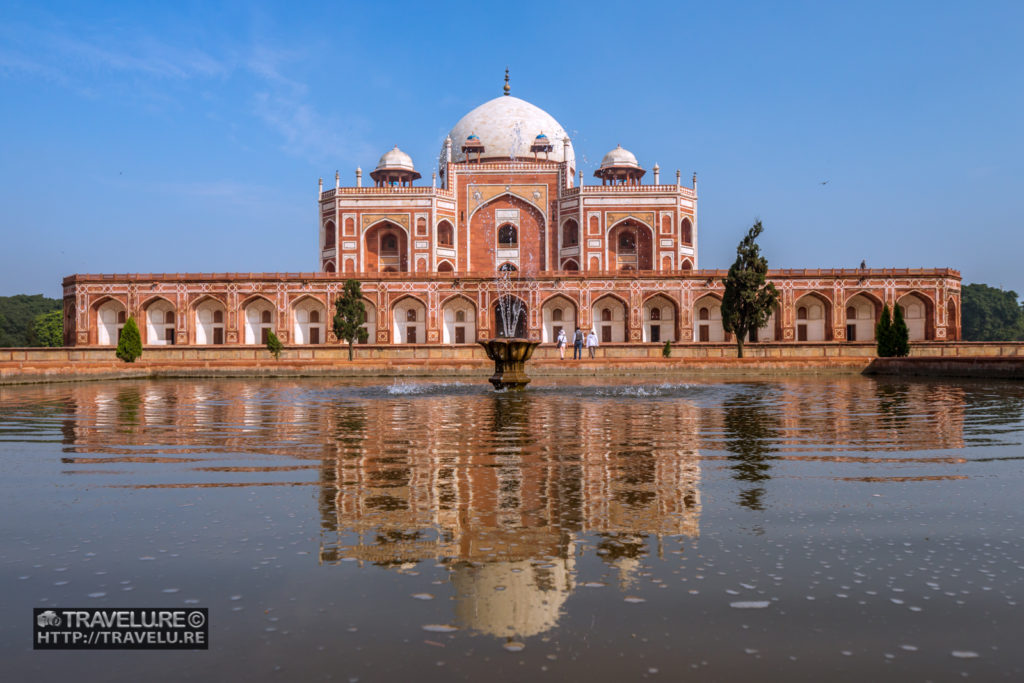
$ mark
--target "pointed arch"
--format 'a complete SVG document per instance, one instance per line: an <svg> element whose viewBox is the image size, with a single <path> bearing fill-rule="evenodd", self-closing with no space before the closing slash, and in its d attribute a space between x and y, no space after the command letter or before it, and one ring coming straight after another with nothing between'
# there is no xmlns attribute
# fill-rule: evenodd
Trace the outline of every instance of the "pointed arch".
<svg viewBox="0 0 1024 683"><path fill-rule="evenodd" d="M325 342L327 337L327 322L328 318L326 304L321 298L311 294L302 294L291 302L290 309L292 320L292 344L321 344Z"/></svg>
<svg viewBox="0 0 1024 683"><path fill-rule="evenodd" d="M127 319L128 307L122 297L114 295L107 295L97 298L90 306L90 342L102 346L114 346L118 343L121 331Z"/></svg>
<svg viewBox="0 0 1024 683"><path fill-rule="evenodd" d="M408 230L400 224L383 217L368 225L363 232L363 246L364 270L368 272L410 272L409 260L411 244L411 236Z"/></svg>
<svg viewBox="0 0 1024 683"><path fill-rule="evenodd" d="M541 304L542 320L542 343L554 343L558 336L559 330L564 330L567 336L571 340L577 325L578 315L578 304L566 294L556 293L543 300Z"/></svg>
<svg viewBox="0 0 1024 683"><path fill-rule="evenodd" d="M526 300L514 293L510 293L497 298L492 305L493 321L493 334L497 337L507 336L512 337L525 338L527 334L527 327L529 308Z"/></svg>
<svg viewBox="0 0 1024 683"><path fill-rule="evenodd" d="M576 259L571 258L565 259L562 263L561 269L564 271L573 272L578 272L580 268L578 263Z"/></svg>
<svg viewBox="0 0 1024 683"><path fill-rule="evenodd" d="M227 320L227 307L226 302L215 295L207 293L199 297L189 305L189 315L192 322L191 329L192 343L200 345L219 345L225 343L225 332Z"/></svg>
<svg viewBox="0 0 1024 683"><path fill-rule="evenodd" d="M440 261L437 266L437 272L441 273L444 272L454 272L454 266L449 260L445 259Z"/></svg>
<svg viewBox="0 0 1024 683"><path fill-rule="evenodd" d="M808 342L827 341L832 339L833 317L833 309L831 301L820 293L815 291L809 291L800 295L793 304L792 318L795 326L795 342Z"/></svg>
<svg viewBox="0 0 1024 683"><path fill-rule="evenodd" d="M596 332L600 343L622 343L628 340L627 332L629 317L629 305L623 298L612 292L607 292L594 299L591 305L592 327Z"/></svg>
<svg viewBox="0 0 1024 683"><path fill-rule="evenodd" d="M362 326L366 331L366 335L365 340L360 340L359 343L366 343L373 344L377 343L377 332L378 324L377 305L370 299L365 294L362 300L366 317L366 320Z"/></svg>
<svg viewBox="0 0 1024 683"><path fill-rule="evenodd" d="M155 294L146 299L141 305L142 319L140 326L143 345L175 345L177 307L167 298L159 294Z"/></svg>
<svg viewBox="0 0 1024 683"><path fill-rule="evenodd" d="M656 232L654 228L645 222L631 216L615 222L606 228L606 243L609 255L609 267L618 270L654 270L654 247L656 236Z"/></svg>
<svg viewBox="0 0 1024 683"><path fill-rule="evenodd" d="M668 341L673 342L678 339L679 306L675 299L664 292L655 292L646 297L641 305L643 317L642 338L643 342L662 343Z"/></svg>
<svg viewBox="0 0 1024 683"><path fill-rule="evenodd" d="M275 304L268 298L261 294L253 294L243 300L240 306L241 318L243 322L244 332L244 345L266 345L270 331L274 331L277 323L277 313Z"/></svg>
<svg viewBox="0 0 1024 683"><path fill-rule="evenodd" d="M723 342L728 340L722 324L721 308L722 298L717 292L707 292L694 301L692 317L694 324L694 342Z"/></svg>
<svg viewBox="0 0 1024 683"><path fill-rule="evenodd" d="M492 197L470 211L468 220L471 221L475 214L491 204L503 198L521 201L536 210L542 217L546 216L546 212L542 207L530 200L524 197L509 191L504 191L499 194Z"/></svg>
<svg viewBox="0 0 1024 683"><path fill-rule="evenodd" d="M393 301L391 311L392 333L392 344L417 344L426 342L426 322L427 308L425 302L413 294L406 294Z"/></svg>
<svg viewBox="0 0 1024 683"><path fill-rule="evenodd" d="M935 320L935 308L932 298L919 290L915 289L900 294L897 298L897 305L903 306L903 315L908 328L910 341L934 340Z"/></svg>
<svg viewBox="0 0 1024 683"><path fill-rule="evenodd" d="M441 307L443 323L442 330L442 342L448 344L463 344L475 342L476 338L477 320L476 305L471 299L461 294L457 293L448 297L441 302Z"/></svg>
<svg viewBox="0 0 1024 683"><path fill-rule="evenodd" d="M875 341L875 326L881 318L883 303L882 299L867 290L860 290L847 297L843 305L843 310L837 312L845 323L846 341Z"/></svg>

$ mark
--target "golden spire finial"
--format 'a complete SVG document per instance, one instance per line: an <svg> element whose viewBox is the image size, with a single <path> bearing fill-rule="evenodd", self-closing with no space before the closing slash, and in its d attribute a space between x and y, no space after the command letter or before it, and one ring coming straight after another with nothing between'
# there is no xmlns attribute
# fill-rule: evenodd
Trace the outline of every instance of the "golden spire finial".
<svg viewBox="0 0 1024 683"><path fill-rule="evenodd" d="M508 96L510 94L509 75L509 70L507 67L505 70L505 83L503 89L504 91L504 95Z"/></svg>

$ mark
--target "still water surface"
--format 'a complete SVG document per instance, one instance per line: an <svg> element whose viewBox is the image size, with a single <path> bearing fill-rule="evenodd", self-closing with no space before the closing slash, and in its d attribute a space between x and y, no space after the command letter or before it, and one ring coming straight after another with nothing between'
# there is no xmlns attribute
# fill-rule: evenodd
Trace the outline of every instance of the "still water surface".
<svg viewBox="0 0 1024 683"><path fill-rule="evenodd" d="M845 377L751 382L536 382L522 395L495 393L487 385L451 382L350 384L322 381L158 381L0 388L0 654L8 680L482 680L883 680L1020 679L1024 674L1022 443L1024 387L1021 383L912 382ZM211 648L205 652L34 652L31 648L31 607L129 606L208 606Z"/></svg>

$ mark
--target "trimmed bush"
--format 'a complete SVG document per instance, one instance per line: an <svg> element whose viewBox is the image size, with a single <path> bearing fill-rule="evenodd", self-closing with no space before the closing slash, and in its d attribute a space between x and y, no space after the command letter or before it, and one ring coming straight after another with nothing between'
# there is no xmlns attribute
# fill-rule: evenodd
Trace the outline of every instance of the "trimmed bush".
<svg viewBox="0 0 1024 683"><path fill-rule="evenodd" d="M893 323L890 331L892 356L904 357L909 355L909 330L904 319L902 309L898 304L894 309Z"/></svg>
<svg viewBox="0 0 1024 683"><path fill-rule="evenodd" d="M667 340L664 345L662 349L662 356L665 358L669 358L671 355L671 342Z"/></svg>
<svg viewBox="0 0 1024 683"><path fill-rule="evenodd" d="M129 363L133 362L142 355L142 345L140 332L133 316L128 318L124 326L121 331L116 352L116 356L123 361Z"/></svg>
<svg viewBox="0 0 1024 683"><path fill-rule="evenodd" d="M279 360L281 353L283 349L283 345L279 339L273 331L269 329L268 333L268 337L266 346L268 350L275 359L275 360Z"/></svg>

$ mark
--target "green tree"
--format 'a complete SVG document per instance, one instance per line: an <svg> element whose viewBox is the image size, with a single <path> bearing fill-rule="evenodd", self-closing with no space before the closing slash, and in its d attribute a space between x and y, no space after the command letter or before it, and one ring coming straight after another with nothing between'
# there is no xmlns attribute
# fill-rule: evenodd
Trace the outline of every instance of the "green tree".
<svg viewBox="0 0 1024 683"><path fill-rule="evenodd" d="M671 355L671 349L672 351L671 342L667 339L662 349L662 356L668 359Z"/></svg>
<svg viewBox="0 0 1024 683"><path fill-rule="evenodd" d="M335 300L336 313L333 319L333 330L338 339L348 342L348 351L349 361L353 360L353 346L356 340L364 343L368 336L368 331L363 326L366 321L366 315L365 306L362 298L361 285L357 280L350 279L345 282L343 294Z"/></svg>
<svg viewBox="0 0 1024 683"><path fill-rule="evenodd" d="M901 305L896 305L894 311L892 328L890 332L891 338L891 355L899 357L904 357L909 355L909 330L904 319Z"/></svg>
<svg viewBox="0 0 1024 683"><path fill-rule="evenodd" d="M892 348L892 318L890 310L887 304L884 304L880 318L875 329L877 355L880 357L889 357L893 355Z"/></svg>
<svg viewBox="0 0 1024 683"><path fill-rule="evenodd" d="M277 360L279 360L283 348L283 344L272 330L268 330L268 334L266 347L273 357Z"/></svg>
<svg viewBox="0 0 1024 683"><path fill-rule="evenodd" d="M37 315L33 323L30 335L30 341L33 346L58 347L63 346L64 342L63 333L63 310L56 310Z"/></svg>
<svg viewBox="0 0 1024 683"><path fill-rule="evenodd" d="M721 308L723 329L735 335L739 359L743 357L743 344L750 332L765 326L778 299L778 292L772 283L766 283L767 261L760 253L756 240L763 230L762 224L758 219L737 247L737 257L724 281L725 289Z"/></svg>
<svg viewBox="0 0 1024 683"><path fill-rule="evenodd" d="M0 297L0 346L28 346L38 344L32 338L32 334L36 317L40 314L63 309L62 300L48 298L41 295L28 295L20 294L7 297Z"/></svg>
<svg viewBox="0 0 1024 683"><path fill-rule="evenodd" d="M1024 341L1024 312L1018 301L1017 293L1011 290L1004 290L983 284L971 284L963 287L961 291L961 314L962 336L965 341Z"/></svg>
<svg viewBox="0 0 1024 683"><path fill-rule="evenodd" d="M142 349L141 336L136 322L133 316L130 316L121 331L116 352L116 356L120 359L129 363L133 362L142 355Z"/></svg>

